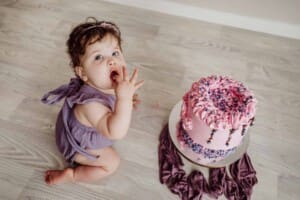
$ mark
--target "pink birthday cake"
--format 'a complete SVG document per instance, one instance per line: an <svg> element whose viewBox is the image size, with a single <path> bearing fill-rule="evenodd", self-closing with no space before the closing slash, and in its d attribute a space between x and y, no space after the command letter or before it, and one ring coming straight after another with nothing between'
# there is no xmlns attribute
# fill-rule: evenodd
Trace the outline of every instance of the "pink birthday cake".
<svg viewBox="0 0 300 200"><path fill-rule="evenodd" d="M181 107L180 120L177 126L177 137L181 151L190 158L198 163L203 165L219 161L225 158L232 153L241 145L248 130L253 124L255 113L256 100L253 95L242 83L225 76L209 76L211 77L202 78L198 81L193 83L191 88L183 97L183 102Z"/></svg>

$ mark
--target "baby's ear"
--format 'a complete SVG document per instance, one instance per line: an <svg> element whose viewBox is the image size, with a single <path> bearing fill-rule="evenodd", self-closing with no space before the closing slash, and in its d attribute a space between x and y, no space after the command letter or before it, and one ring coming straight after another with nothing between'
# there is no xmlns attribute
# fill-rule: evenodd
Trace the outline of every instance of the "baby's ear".
<svg viewBox="0 0 300 200"><path fill-rule="evenodd" d="M77 74L83 81L87 81L88 79L84 71L84 68L81 66L77 66L73 69L75 69L76 76Z"/></svg>

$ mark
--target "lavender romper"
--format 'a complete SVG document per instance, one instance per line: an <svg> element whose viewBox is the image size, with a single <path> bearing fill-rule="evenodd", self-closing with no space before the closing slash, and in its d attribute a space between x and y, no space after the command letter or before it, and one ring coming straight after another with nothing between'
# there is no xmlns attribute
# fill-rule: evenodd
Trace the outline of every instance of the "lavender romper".
<svg viewBox="0 0 300 200"><path fill-rule="evenodd" d="M77 120L74 114L74 108L76 104L85 104L91 102L99 102L106 106L111 110L114 111L115 96L108 94L102 92L90 86L85 84L78 78L72 78L68 85L63 85L56 89L45 94L42 99L42 102L50 105L59 102L62 98L66 97L62 108L59 113L57 118L55 132L56 130L56 143L59 150L63 155L64 157L69 163L74 164L74 158L76 153L79 153L91 160L97 159L97 156L92 155L85 150L88 149L98 149L107 147L112 145L113 141L107 138L102 134L96 131L95 127L89 127L84 125ZM47 98L53 95L53 98L49 99Z"/></svg>

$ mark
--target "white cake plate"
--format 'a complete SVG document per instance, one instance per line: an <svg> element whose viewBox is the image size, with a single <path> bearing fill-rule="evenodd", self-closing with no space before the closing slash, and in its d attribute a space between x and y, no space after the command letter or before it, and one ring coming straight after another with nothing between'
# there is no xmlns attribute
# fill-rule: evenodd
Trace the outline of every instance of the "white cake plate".
<svg viewBox="0 0 300 200"><path fill-rule="evenodd" d="M201 166L212 168L217 168L226 166L236 161L241 158L241 157L246 151L249 145L250 137L249 130L246 134L241 145L237 148L237 150L232 153L223 159L223 160L212 163L206 164L201 164L189 157L186 153L180 149L179 143L177 139L177 130L176 128L177 124L180 120L180 113L181 109L182 101L179 101L173 108L170 114L169 118L169 122L168 126L171 139L177 150L186 159L194 164Z"/></svg>

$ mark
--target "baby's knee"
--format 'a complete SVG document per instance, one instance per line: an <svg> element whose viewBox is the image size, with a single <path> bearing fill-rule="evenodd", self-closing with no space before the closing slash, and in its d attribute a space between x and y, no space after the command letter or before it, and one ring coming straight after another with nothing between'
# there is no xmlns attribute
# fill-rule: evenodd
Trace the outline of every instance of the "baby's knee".
<svg viewBox="0 0 300 200"><path fill-rule="evenodd" d="M109 174L111 174L115 172L118 168L120 164L120 156L116 153L111 157L110 162L107 166L107 170Z"/></svg>

